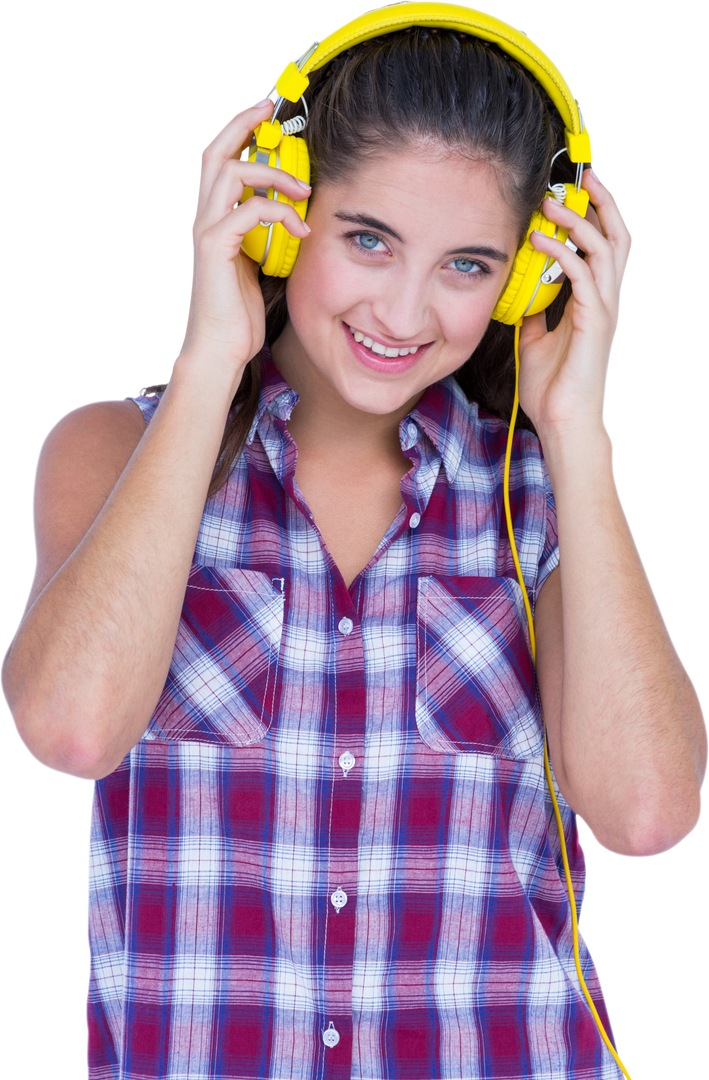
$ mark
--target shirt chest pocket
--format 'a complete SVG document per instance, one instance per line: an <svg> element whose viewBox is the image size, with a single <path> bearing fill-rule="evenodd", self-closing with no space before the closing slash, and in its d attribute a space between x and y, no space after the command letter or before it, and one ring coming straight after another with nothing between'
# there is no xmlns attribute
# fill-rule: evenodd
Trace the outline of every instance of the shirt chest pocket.
<svg viewBox="0 0 709 1080"><path fill-rule="evenodd" d="M507 578L421 577L418 582L417 615L416 725L422 738L432 749L444 753L472 753L519 759L535 758L543 752L543 725L531 655L527 639L523 600L518 582Z"/></svg>
<svg viewBox="0 0 709 1080"><path fill-rule="evenodd" d="M194 564L190 573L174 652L166 684L144 738L148 740L193 741L245 746L262 739L268 731L274 716L284 610L284 581L261 572L240 569L202 566Z"/></svg>

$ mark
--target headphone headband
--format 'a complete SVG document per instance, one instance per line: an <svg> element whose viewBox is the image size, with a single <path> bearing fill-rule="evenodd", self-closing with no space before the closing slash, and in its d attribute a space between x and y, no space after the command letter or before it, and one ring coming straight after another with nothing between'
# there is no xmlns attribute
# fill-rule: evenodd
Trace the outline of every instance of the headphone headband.
<svg viewBox="0 0 709 1080"><path fill-rule="evenodd" d="M576 185L554 185L553 194L584 217L589 197L581 185L584 164L591 161L590 141L577 104L562 76L546 55L531 42L525 34L492 17L459 5L433 2L397 3L357 18L321 42L316 42L299 60L288 65L276 84L278 96L271 119L257 126L249 153L249 160L282 168L307 183L311 179L307 141L297 135L307 124L307 106L303 95L309 84L308 73L320 68L348 48L381 35L416 26L454 30L492 43L521 64L546 91L565 124L565 143L570 160L576 164ZM506 287L499 298L491 318L510 325L549 306L561 287L561 266L535 249L528 238L533 228L566 242L569 234L546 218L541 205L532 215L527 234L516 255ZM288 276L294 265L300 243L281 223L261 224L245 235L241 249L260 265L266 276ZM305 114L280 123L276 115L284 99L294 103L302 98ZM245 188L244 199L256 194L290 202L282 193ZM308 209L306 199L292 204L303 219Z"/></svg>
<svg viewBox="0 0 709 1080"><path fill-rule="evenodd" d="M551 61L525 34L496 18L463 6L444 3L414 2L395 4L369 12L355 19L312 47L305 55L306 59L299 68L294 64L289 64L277 84L278 94L293 102L297 101L309 83L308 73L318 69L351 46L383 34L418 25L428 27L456 30L494 43L528 70L543 87L560 113L566 129L566 143L569 156L573 162L591 162L589 137L584 128L578 104L561 74Z"/></svg>

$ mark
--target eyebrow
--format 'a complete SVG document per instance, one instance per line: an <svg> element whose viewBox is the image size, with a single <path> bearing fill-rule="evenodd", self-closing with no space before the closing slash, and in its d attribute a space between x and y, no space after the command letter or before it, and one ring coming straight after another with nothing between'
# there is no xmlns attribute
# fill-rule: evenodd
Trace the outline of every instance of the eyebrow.
<svg viewBox="0 0 709 1080"><path fill-rule="evenodd" d="M401 243L405 243L402 237L393 229L377 219L365 214L336 211L333 216L341 221L348 222L378 231L390 236ZM505 252L490 246L480 246L473 245L460 248L444 253L448 256L463 255L476 255L489 258L496 261L505 263L509 261L509 257Z"/></svg>

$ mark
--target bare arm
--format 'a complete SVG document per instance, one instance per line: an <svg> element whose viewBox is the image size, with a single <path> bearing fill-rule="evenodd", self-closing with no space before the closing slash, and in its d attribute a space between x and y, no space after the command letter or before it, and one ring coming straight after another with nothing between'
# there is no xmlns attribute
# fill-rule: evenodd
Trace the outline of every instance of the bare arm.
<svg viewBox="0 0 709 1080"><path fill-rule="evenodd" d="M537 670L555 776L568 803L583 817L603 845L621 854L652 855L673 846L694 827L700 811L699 791L706 763L706 735L696 694L672 646L621 512L612 549L602 540L609 519L605 516L602 530L583 529L581 517L576 519L579 544L560 521L564 555L560 566L545 583L536 606ZM583 567L586 552L595 568L591 576Z"/></svg>
<svg viewBox="0 0 709 1080"><path fill-rule="evenodd" d="M3 683L21 735L34 754L47 765L82 776L100 776L112 771L144 731L167 675L197 532L228 406L227 392L197 398L175 379L146 434L141 414L132 403L110 403L88 407L69 416L52 432L42 453L38 474L36 508L38 567L29 607L5 663Z"/></svg>
<svg viewBox="0 0 709 1080"><path fill-rule="evenodd" d="M557 505L561 562L540 593L536 613L538 645L537 668L554 769L562 792L606 847L625 854L651 854L673 846L695 825L699 811L699 791L706 763L706 735L698 699L669 639L623 514L613 478L611 444L602 419L605 372L617 315L619 288L629 249L629 237L613 199L592 174L584 173L584 183L598 212L597 225L548 200L548 215L566 227L587 258L583 261L557 241L539 236L534 245L558 259L573 284L573 296L556 331L547 332L543 315L529 319L522 332L522 404L533 418L542 443Z"/></svg>

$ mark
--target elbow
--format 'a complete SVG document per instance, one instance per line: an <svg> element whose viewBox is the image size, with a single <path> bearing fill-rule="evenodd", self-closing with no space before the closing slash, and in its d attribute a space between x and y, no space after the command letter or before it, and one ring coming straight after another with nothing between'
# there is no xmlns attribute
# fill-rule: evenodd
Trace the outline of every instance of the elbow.
<svg viewBox="0 0 709 1080"><path fill-rule="evenodd" d="M629 823L626 854L641 856L659 854L675 846L693 830L699 819L701 808L700 791L706 768L706 733L697 702L695 730L690 746L683 759L678 756L674 759L674 767L668 772L666 768L656 770L653 777L638 785L627 819Z"/></svg>
<svg viewBox="0 0 709 1080"><path fill-rule="evenodd" d="M605 847L617 854L639 857L655 855L666 851L675 846L690 833L697 823L700 812L700 800L698 786L694 791L686 793L680 800L666 801L654 800L638 801L634 810L623 822L606 822L603 826L591 827L597 840Z"/></svg>
<svg viewBox="0 0 709 1080"><path fill-rule="evenodd" d="M102 778L97 771L95 763L91 757L69 746L61 746L58 750L54 747L21 738L17 733L17 740L31 761L47 771L52 772L59 777L64 777L68 780L76 780L82 784L90 784Z"/></svg>
<svg viewBox="0 0 709 1080"><path fill-rule="evenodd" d="M126 752L114 745L109 745L94 733L101 731L102 726L95 716L86 714L64 717L57 713L56 707L23 701L21 698L10 702L11 711L20 737L34 757L48 767L83 779L98 780L114 771L122 761Z"/></svg>
<svg viewBox="0 0 709 1080"><path fill-rule="evenodd" d="M694 798L686 798L683 807L667 807L662 814L648 815L648 820L632 834L629 854L637 856L648 856L662 853L674 847L692 831L698 822L700 811L700 801L698 788Z"/></svg>

